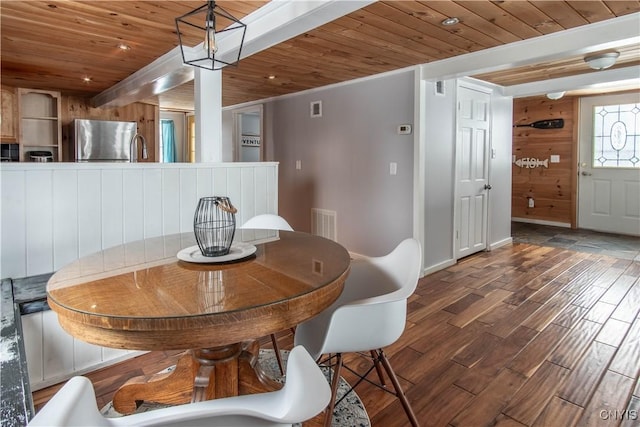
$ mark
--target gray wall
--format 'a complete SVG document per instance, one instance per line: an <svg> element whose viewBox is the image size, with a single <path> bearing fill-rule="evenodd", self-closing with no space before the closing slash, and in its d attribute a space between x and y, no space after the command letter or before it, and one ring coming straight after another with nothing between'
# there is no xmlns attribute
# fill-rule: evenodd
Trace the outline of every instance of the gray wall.
<svg viewBox="0 0 640 427"><path fill-rule="evenodd" d="M425 178L424 187L425 208L424 217L424 231L425 237L423 251L424 261L423 266L427 268L446 265L452 263L453 249L455 174L456 108L456 80L448 80L444 82L445 88L445 96L435 95L433 82L425 82L424 92L425 106L423 114L424 126L423 132L425 144L424 167Z"/></svg>
<svg viewBox="0 0 640 427"><path fill-rule="evenodd" d="M269 150L268 159L280 162L279 191L279 213L287 219L296 230L310 231L311 208L334 210L337 214L337 240L351 251L372 256L386 254L404 238L412 236L413 194L413 135L397 135L397 125L412 124L414 113L414 71L399 73L271 101L265 105L265 123L273 151ZM322 101L322 117L310 118L310 102ZM390 162L397 162L397 175L389 175ZM301 170L295 168L297 159L301 162Z"/></svg>
<svg viewBox="0 0 640 427"><path fill-rule="evenodd" d="M512 166L512 137L513 101L512 97L506 97L495 94L492 97L492 147L495 151L495 158L490 159L490 182L492 188L489 194L489 233L488 242L491 248L511 242L511 208Z"/></svg>

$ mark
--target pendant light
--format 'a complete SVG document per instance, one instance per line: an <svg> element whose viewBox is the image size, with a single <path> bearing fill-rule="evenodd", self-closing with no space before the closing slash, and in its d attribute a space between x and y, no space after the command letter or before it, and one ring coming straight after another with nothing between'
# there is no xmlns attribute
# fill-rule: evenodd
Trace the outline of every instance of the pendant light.
<svg viewBox="0 0 640 427"><path fill-rule="evenodd" d="M239 61L246 31L246 25L211 0L205 4L175 19L176 23L176 30L183 59L185 64L211 70L219 70L226 66L236 66ZM235 54L235 50L224 57L217 56L220 40L228 38L232 40L239 39L239 45ZM220 25L225 25L224 29L216 31L216 19ZM201 43L202 49L196 47ZM189 42L193 43L193 46L188 46ZM226 57L233 55L231 59Z"/></svg>

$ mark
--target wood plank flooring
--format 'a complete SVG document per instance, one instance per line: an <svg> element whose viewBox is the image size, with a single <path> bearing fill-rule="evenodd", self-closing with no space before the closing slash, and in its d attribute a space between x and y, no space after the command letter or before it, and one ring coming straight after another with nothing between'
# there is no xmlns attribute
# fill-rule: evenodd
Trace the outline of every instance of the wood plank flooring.
<svg viewBox="0 0 640 427"><path fill-rule="evenodd" d="M532 426L625 426L640 426L640 262L613 257L521 243L515 243L493 251L475 254L446 269L422 278L415 293L409 300L407 326L402 338L386 350L422 426ZM176 352L154 352L87 375L95 383L100 407L108 402L116 388L131 376L155 372L175 362ZM405 426L409 423L398 400L389 394L363 382L357 390L367 409L374 427ZM36 407L42 405L58 387L52 387L34 393ZM346 361L359 372L367 368L363 359L353 356ZM292 334L284 332L278 336L282 348L291 348Z"/></svg>

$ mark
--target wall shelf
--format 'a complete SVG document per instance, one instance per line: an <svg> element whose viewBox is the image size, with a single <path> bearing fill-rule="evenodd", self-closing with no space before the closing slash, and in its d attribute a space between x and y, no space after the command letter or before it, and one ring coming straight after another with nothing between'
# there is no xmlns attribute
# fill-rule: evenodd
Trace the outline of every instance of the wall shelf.
<svg viewBox="0 0 640 427"><path fill-rule="evenodd" d="M44 148L48 149L51 153L54 161L62 161L61 148L62 135L60 114L61 110L61 96L59 92L19 88L18 92L19 114L19 135L20 161L31 161L29 151L40 151Z"/></svg>

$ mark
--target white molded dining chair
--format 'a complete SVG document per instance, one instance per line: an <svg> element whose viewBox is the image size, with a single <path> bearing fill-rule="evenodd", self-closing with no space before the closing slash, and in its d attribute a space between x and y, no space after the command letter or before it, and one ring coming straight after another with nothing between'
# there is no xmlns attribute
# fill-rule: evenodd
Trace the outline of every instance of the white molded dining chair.
<svg viewBox="0 0 640 427"><path fill-rule="evenodd" d="M281 216L274 214L260 214L251 218L244 223L240 228L251 229L279 230L292 231L294 230L287 221ZM278 365L281 373L284 375L284 368L279 347L277 342L277 338L275 334L271 334L270 336Z"/></svg>
<svg viewBox="0 0 640 427"><path fill-rule="evenodd" d="M342 364L342 353L369 352L373 362L372 368L363 376L368 375L375 367L382 386L386 390L381 365L385 370L395 389L395 395L399 398L412 425L418 426L416 417L382 348L394 343L403 333L406 321L407 300L415 291L419 277L422 253L420 244L417 240L410 238L403 241L388 255L354 260L351 264L351 270L346 280L342 294L330 307L315 317L297 326L294 341L296 346L303 345L317 361L324 354L336 354L336 361L332 383L332 396L325 420L325 426L330 426ZM357 386L361 380L352 387Z"/></svg>
<svg viewBox="0 0 640 427"><path fill-rule="evenodd" d="M72 377L34 417L27 426L112 426L116 427L143 426L290 426L310 419L322 411L329 401L331 394L328 384L321 370L303 347L299 346L292 349L288 358L286 380L282 389L272 392L217 399L159 409L116 418L106 418L98 410L94 389L89 379L81 376Z"/></svg>
<svg viewBox="0 0 640 427"><path fill-rule="evenodd" d="M272 214L261 214L253 217L246 221L240 228L257 229L263 229L278 230L293 231L293 229L285 219L278 215Z"/></svg>

